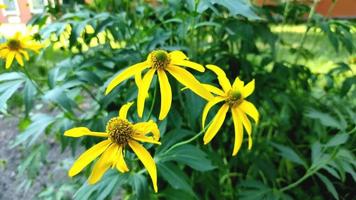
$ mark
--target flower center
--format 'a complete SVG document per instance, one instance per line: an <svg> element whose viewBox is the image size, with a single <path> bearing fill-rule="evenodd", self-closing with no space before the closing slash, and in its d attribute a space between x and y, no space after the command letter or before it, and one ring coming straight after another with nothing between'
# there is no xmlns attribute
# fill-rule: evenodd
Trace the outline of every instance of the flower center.
<svg viewBox="0 0 356 200"><path fill-rule="evenodd" d="M228 93L228 99L225 101L231 106L236 105L240 105L238 104L242 103L243 99L241 93L238 91L234 90L230 90Z"/></svg>
<svg viewBox="0 0 356 200"><path fill-rule="evenodd" d="M157 51L153 51L151 55L152 65L152 67L158 69L162 69L166 68L169 64L171 60L169 55L166 51L162 50L155 50Z"/></svg>
<svg viewBox="0 0 356 200"><path fill-rule="evenodd" d="M129 139L130 139L133 132L133 125L129 122L126 120L117 117L110 119L106 127L106 131L109 135L110 139L114 142L120 145L125 145L127 144Z"/></svg>
<svg viewBox="0 0 356 200"><path fill-rule="evenodd" d="M14 39L10 39L7 43L8 46L10 50L11 50L15 51L20 49L21 48L21 44L20 41Z"/></svg>

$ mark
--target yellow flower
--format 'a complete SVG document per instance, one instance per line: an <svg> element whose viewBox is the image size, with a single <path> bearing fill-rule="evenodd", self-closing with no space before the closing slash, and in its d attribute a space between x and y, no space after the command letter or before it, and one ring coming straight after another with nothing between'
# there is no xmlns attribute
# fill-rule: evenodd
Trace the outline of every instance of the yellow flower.
<svg viewBox="0 0 356 200"><path fill-rule="evenodd" d="M151 178L155 192L157 192L157 175L156 164L148 151L140 144L137 141L159 144L160 133L156 124L152 121L133 124L127 120L127 112L133 103L128 103L121 107L118 118L117 116L108 121L106 128L106 132L93 132L85 127L72 128L64 133L65 136L74 137L80 137L86 135L108 138L103 141L95 145L82 154L75 162L67 174L71 177L74 176L81 172L86 166L99 156L102 155L95 164L88 180L89 184L96 184L110 167L114 168L123 173L128 172L129 170L124 159L124 152L123 152L127 145L131 148L141 161L147 170ZM151 135L147 136L148 133L152 133Z"/></svg>
<svg viewBox="0 0 356 200"><path fill-rule="evenodd" d="M171 107L172 95L171 87L166 74L168 72L183 85L190 89L198 95L208 100L213 98L212 94L189 72L181 66L188 67L203 73L205 69L202 65L189 61L186 55L180 51L173 51L169 53L163 50L156 50L149 54L146 61L130 66L112 80L109 84L106 90L106 94L107 94L123 81L135 75L135 78L138 88L137 109L139 117L142 117L144 108L145 98L147 97L149 88L154 75L157 71L160 86L161 96L161 108L159 117L160 121L166 117ZM147 72L141 80L141 72L146 69L148 69Z"/></svg>
<svg viewBox="0 0 356 200"><path fill-rule="evenodd" d="M212 121L205 134L203 139L205 144L209 143L215 136L222 125L225 119L228 110L231 110L232 114L235 131L235 138L234 147L232 155L235 156L238 152L241 146L243 137L243 126L248 134L248 149L250 150L252 146L252 139L251 135L252 127L247 115L254 119L257 125L259 118L259 114L257 110L253 104L244 99L254 92L255 85L255 81L253 80L246 85L237 77L234 82L232 87L223 70L218 67L214 65L207 65L206 67L211 70L217 75L219 83L223 90L222 90L211 85L205 84L204 85L208 90L217 95L214 99L208 102L203 111L202 120L203 127L205 127L206 118L210 109L216 104L220 102L224 102L224 103L215 116Z"/></svg>
<svg viewBox="0 0 356 200"><path fill-rule="evenodd" d="M0 9L6 9L8 7L6 5L2 4L0 4Z"/></svg>
<svg viewBox="0 0 356 200"><path fill-rule="evenodd" d="M29 60L29 56L27 50L31 50L36 52L37 53L42 47L42 45L36 42L29 36L22 36L20 32L17 32L13 37L9 39L4 43L0 44L0 58L5 59L6 59L6 64L5 68L8 69L11 65L14 59L15 58L20 65L24 66L23 58L24 56L26 60Z"/></svg>

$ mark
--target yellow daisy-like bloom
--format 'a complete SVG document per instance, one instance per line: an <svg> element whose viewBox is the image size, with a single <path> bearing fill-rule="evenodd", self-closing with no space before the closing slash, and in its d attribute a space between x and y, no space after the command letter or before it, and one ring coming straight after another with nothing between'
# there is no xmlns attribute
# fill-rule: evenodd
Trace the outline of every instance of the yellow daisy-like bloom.
<svg viewBox="0 0 356 200"><path fill-rule="evenodd" d="M119 112L119 116L115 117L108 121L106 128L106 132L94 132L85 127L81 127L70 129L64 133L65 136L74 137L80 137L85 135L92 136L103 137L107 139L95 145L82 154L75 162L67 174L71 177L74 176L81 172L86 166L99 156L102 155L95 164L88 180L89 184L93 184L97 183L108 169L116 167L117 170L123 173L128 172L129 170L124 159L124 148L128 145L139 158L147 170L151 178L155 192L157 192L157 171L155 162L148 151L139 143L137 141L159 144L160 133L156 124L152 121L133 124L127 120L127 113L133 102L123 105Z"/></svg>
<svg viewBox="0 0 356 200"><path fill-rule="evenodd" d="M247 115L254 119L257 125L259 118L259 113L254 105L250 102L244 99L254 92L255 85L255 81L253 80L246 85L237 77L234 82L232 86L226 76L226 75L222 69L214 65L207 65L206 67L211 70L217 75L219 83L223 90L211 85L205 84L204 85L208 90L217 95L214 99L208 102L203 111L202 120L202 124L204 128L206 119L206 118L210 109L216 104L220 102L224 102L224 103L215 116L212 121L205 134L203 139L205 144L209 143L215 136L222 125L225 119L228 110L231 110L232 114L235 132L235 138L234 147L232 155L235 156L238 152L241 146L243 138L243 126L248 134L248 149L250 150L252 146L252 139L251 135L252 129L251 124L247 116Z"/></svg>
<svg viewBox="0 0 356 200"><path fill-rule="evenodd" d="M12 63L14 59L15 58L20 65L24 67L24 62L22 57L23 57L27 60L29 60L29 55L27 51L27 50L31 50L36 52L37 53L43 46L40 44L36 42L29 36L22 36L20 32L17 32L13 37L8 39L5 43L0 44L0 58L5 59L6 59L6 64L5 68L8 69L10 68Z"/></svg>
<svg viewBox="0 0 356 200"><path fill-rule="evenodd" d="M107 94L123 81L135 75L135 78L138 88L137 108L139 117L142 117L144 109L145 98L147 97L149 88L154 75L157 71L160 86L161 100L161 108L159 116L159 119L162 120L166 117L170 109L172 100L172 93L171 88L166 72L170 73L170 74L182 84L203 98L209 100L213 99L212 95L192 74L182 67L182 66L194 69L200 72L204 72L206 70L202 65L189 61L186 55L180 51L173 51L169 53L163 50L156 50L149 54L146 61L130 66L112 80L109 84L106 90L106 94ZM148 70L141 80L141 72L146 69Z"/></svg>

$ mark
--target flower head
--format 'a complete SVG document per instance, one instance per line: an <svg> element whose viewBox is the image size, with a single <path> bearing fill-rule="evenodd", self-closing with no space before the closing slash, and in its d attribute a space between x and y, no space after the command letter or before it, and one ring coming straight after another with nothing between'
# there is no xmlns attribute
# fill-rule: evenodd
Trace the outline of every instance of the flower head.
<svg viewBox="0 0 356 200"><path fill-rule="evenodd" d="M27 51L30 50L34 51L38 53L38 50L42 48L42 45L34 41L31 37L27 36L22 36L20 32L17 32L13 37L8 39L5 43L0 44L0 58L5 59L6 59L6 64L5 68L7 69L10 68L12 63L14 59L15 58L20 65L24 67L23 57L27 60L29 60L29 56Z"/></svg>
<svg viewBox="0 0 356 200"><path fill-rule="evenodd" d="M149 88L155 73L157 73L160 86L161 96L161 109L159 117L160 120L164 119L167 115L171 107L172 95L171 87L166 72L170 74L182 84L200 96L208 100L213 98L212 94L205 88L202 85L192 74L182 67L182 66L194 69L200 72L206 71L202 65L189 61L186 55L180 51L173 51L169 53L163 50L155 50L148 55L146 61L136 64L125 69L110 82L106 90L106 95L110 92L118 85L125 80L133 76L135 76L136 83L138 87L137 109L139 117L142 117L144 109L145 98L147 97ZM141 80L141 73L147 69L147 72Z"/></svg>
<svg viewBox="0 0 356 200"><path fill-rule="evenodd" d="M94 132L85 127L72 128L64 133L65 136L74 137L80 137L86 135L108 138L103 141L95 145L82 154L75 162L69 171L69 176L75 176L80 172L90 163L100 155L99 159L95 164L88 180L89 184L94 184L100 180L104 174L110 167L114 168L123 173L128 172L129 170L124 159L124 150L128 145L138 157L146 168L152 180L154 189L157 193L157 172L155 163L149 152L139 143L137 141L159 144L160 133L156 124L152 121L133 124L127 120L127 112L133 103L127 103L120 109L118 118L117 116L109 120L106 127L106 132ZM153 133L150 135L146 134Z"/></svg>
<svg viewBox="0 0 356 200"><path fill-rule="evenodd" d="M0 9L6 9L8 7L4 4L0 4Z"/></svg>
<svg viewBox="0 0 356 200"><path fill-rule="evenodd" d="M218 77L218 81L222 88L222 90L211 85L205 84L204 85L208 90L217 95L214 99L208 102L203 111L202 122L204 128L205 122L209 111L214 105L218 103L223 102L223 104L213 119L205 134L203 139L205 144L209 143L215 136L222 125L225 119L228 110L231 110L232 114L235 131L235 139L233 153L232 155L237 155L242 143L243 135L243 126L248 134L248 148L251 149L252 145L252 139L251 135L252 129L251 124L247 116L247 115L254 119L257 124L259 119L259 114L257 110L253 104L245 99L251 94L253 93L255 86L255 81L253 80L246 85L237 77L232 86L223 70L218 67L214 65L207 65L206 67L214 72Z"/></svg>

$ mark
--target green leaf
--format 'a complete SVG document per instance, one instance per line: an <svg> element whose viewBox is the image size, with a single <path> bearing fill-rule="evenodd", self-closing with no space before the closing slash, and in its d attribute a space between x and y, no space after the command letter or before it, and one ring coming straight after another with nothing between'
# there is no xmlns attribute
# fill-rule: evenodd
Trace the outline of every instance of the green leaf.
<svg viewBox="0 0 356 200"><path fill-rule="evenodd" d="M349 137L349 134L345 133L341 133L336 135L328 141L328 143L324 146L329 147L338 146L342 144L346 143Z"/></svg>
<svg viewBox="0 0 356 200"><path fill-rule="evenodd" d="M141 174L138 174L136 173L130 176L130 182L133 188L136 199L149 199L148 196L149 198L148 188L149 186L147 182L146 177Z"/></svg>
<svg viewBox="0 0 356 200"><path fill-rule="evenodd" d="M279 154L286 159L293 162L304 166L305 167L307 166L306 162L292 149L290 147L279 144L273 143L271 143L275 148L279 150Z"/></svg>
<svg viewBox="0 0 356 200"><path fill-rule="evenodd" d="M210 160L206 158L206 154L198 148L192 145L187 144L178 147L174 149L167 153L163 153L157 156L158 163L159 162L176 161L187 165L198 171L207 171L211 170L215 168L212 164Z"/></svg>
<svg viewBox="0 0 356 200"><path fill-rule="evenodd" d="M326 177L320 173L316 173L317 175L320 179L325 185L327 189L333 196L336 200L340 199L339 198L338 194L334 186L330 180Z"/></svg>
<svg viewBox="0 0 356 200"><path fill-rule="evenodd" d="M31 80L27 79L25 83L24 92L24 97L25 109L26 115L28 115L33 106L34 99L37 92L37 90L35 86L32 82Z"/></svg>
<svg viewBox="0 0 356 200"><path fill-rule="evenodd" d="M7 81L3 83L0 84L0 111L2 112L6 112L7 106L7 102L12 96L20 87L23 84L24 80L13 80L11 81Z"/></svg>
<svg viewBox="0 0 356 200"><path fill-rule="evenodd" d="M312 119L316 119L320 121L322 125L339 129L340 131L342 128L342 124L341 126L340 122L330 115L330 114L319 111L315 109L311 108L306 114L306 116Z"/></svg>
<svg viewBox="0 0 356 200"><path fill-rule="evenodd" d="M257 16L255 12L254 13L253 8L249 0L211 0L214 4L218 4L222 6L223 6L229 10L230 14L234 16L239 15L243 16L249 19L250 20L256 20L261 19L261 18Z"/></svg>
<svg viewBox="0 0 356 200"><path fill-rule="evenodd" d="M32 118L31 120L33 121L25 131L16 136L15 142L10 146L14 147L20 144L24 144L28 146L32 145L36 142L40 135L44 133L45 129L52 123L56 120L51 116L44 114L35 114Z"/></svg>
<svg viewBox="0 0 356 200"><path fill-rule="evenodd" d="M195 135L196 133L192 131L184 129L174 129L166 133L164 137L163 136L161 142L162 144L157 148L156 153L157 154L158 154L167 150L168 148L182 140L184 137Z"/></svg>
<svg viewBox="0 0 356 200"><path fill-rule="evenodd" d="M166 163L158 163L158 170L159 172L168 183L175 189L179 189L183 190L187 192L191 195L193 196L195 195L191 187L188 182L188 178L186 177L185 173L174 164L169 162L164 162Z"/></svg>

